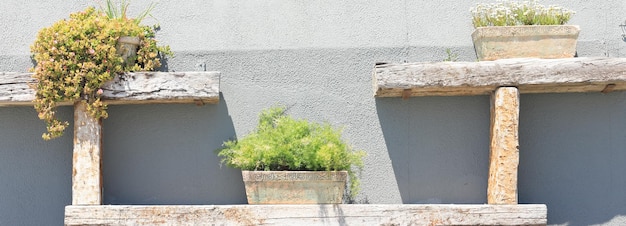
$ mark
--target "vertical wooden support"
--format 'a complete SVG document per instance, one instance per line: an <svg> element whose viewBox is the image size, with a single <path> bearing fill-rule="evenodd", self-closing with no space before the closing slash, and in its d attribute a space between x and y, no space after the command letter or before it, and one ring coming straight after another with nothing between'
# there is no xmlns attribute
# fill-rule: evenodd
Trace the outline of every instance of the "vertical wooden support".
<svg viewBox="0 0 626 226"><path fill-rule="evenodd" d="M101 168L102 142L102 129L101 120L97 120L91 117L87 110L87 104L82 102L77 102L74 106L74 138L73 161L72 188L72 205L102 205L102 177Z"/></svg>
<svg viewBox="0 0 626 226"><path fill-rule="evenodd" d="M492 94L491 101L491 121L490 134L491 138L490 149L490 163L487 194L488 204L517 204L517 180L519 160L519 143L518 139L519 111L519 90L515 87L500 87Z"/></svg>

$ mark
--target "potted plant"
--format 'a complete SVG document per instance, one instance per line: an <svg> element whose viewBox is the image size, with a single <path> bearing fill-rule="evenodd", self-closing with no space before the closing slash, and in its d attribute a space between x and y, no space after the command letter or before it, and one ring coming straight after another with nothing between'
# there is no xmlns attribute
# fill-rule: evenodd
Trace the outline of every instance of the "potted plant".
<svg viewBox="0 0 626 226"><path fill-rule="evenodd" d="M536 0L522 2L510 1L502 1L491 4L478 4L470 9L475 30L472 34L475 50L479 60L493 60L507 58L533 57L540 58L570 58L575 56L577 39L580 31L579 27L574 25L565 25L575 12L556 6L546 6L538 4Z"/></svg>
<svg viewBox="0 0 626 226"><path fill-rule="evenodd" d="M140 13L137 17L130 19L127 17L127 13L130 2L129 0L120 0L120 2L115 2L112 0L106 0L106 5L101 5L100 9L111 19L119 20L123 22L127 22L131 21L138 25L140 24L143 19L147 17L157 4L155 3L150 4L147 9ZM141 38L135 35L131 36L119 36L116 46L117 54L123 59L125 66L132 66L136 61L137 50L141 42Z"/></svg>
<svg viewBox="0 0 626 226"><path fill-rule="evenodd" d="M112 17L100 10L90 7L84 11L71 14L69 19L62 19L51 26L40 30L31 49L36 64L33 77L37 80L33 85L36 90L34 105L40 119L46 122L47 132L42 135L43 139L47 140L61 136L69 123L60 121L55 117L56 107L59 102L75 102L80 101L86 103L88 112L96 119L102 119L108 116L106 112L107 105L100 100L103 91L100 87L115 76L128 71L148 71L153 70L161 65L159 57L171 53L168 46L157 46L155 36L156 27L139 25L140 19L126 18L125 13L120 17ZM136 52L136 56L124 60L119 53L118 42L122 36L133 36L138 38L139 42ZM123 13L128 5L124 0L123 9Z"/></svg>
<svg viewBox="0 0 626 226"><path fill-rule="evenodd" d="M353 168L360 169L363 164L362 159L366 153L362 151L355 151L341 139L341 132L326 123L321 124L295 119L285 114L285 109L280 107L274 107L261 112L257 128L242 139L226 141L218 152L219 156L223 158L222 162L232 167L241 169L249 204L341 204L347 177L349 180L349 197L352 198L358 193L359 181Z"/></svg>

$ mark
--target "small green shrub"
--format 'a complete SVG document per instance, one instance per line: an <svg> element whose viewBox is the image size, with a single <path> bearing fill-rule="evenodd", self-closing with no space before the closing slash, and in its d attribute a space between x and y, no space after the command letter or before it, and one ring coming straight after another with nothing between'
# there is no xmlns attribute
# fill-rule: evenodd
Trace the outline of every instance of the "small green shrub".
<svg viewBox="0 0 626 226"><path fill-rule="evenodd" d="M352 167L362 168L363 164L362 158L366 155L364 151L355 151L341 139L341 131L335 129L327 123L322 124L312 123L305 120L298 120L286 115L284 108L274 107L262 112L259 117L259 123L256 130L241 139L224 142L222 149L218 150L218 156L222 157L222 162L231 167L247 170L284 171L347 171L350 179L350 193L352 198L359 192L359 181Z"/></svg>
<svg viewBox="0 0 626 226"><path fill-rule="evenodd" d="M84 11L71 14L69 19L65 19L57 22L51 26L40 30L34 43L30 48L34 59L37 63L33 71L37 83L33 85L36 90L34 105L40 119L46 122L47 132L42 135L43 140L47 140L61 136L69 123L60 121L55 116L57 102L70 102L83 101L87 103L90 114L96 119L107 118L106 105L100 98L103 91L99 88L116 75L128 71L149 71L161 66L159 56L163 54L172 54L168 46L157 46L155 36L155 27L141 26L132 19L114 19L110 18L102 12L90 7ZM135 36L140 38L140 42L135 63L125 64L123 59L116 53L116 43L120 36Z"/></svg>
<svg viewBox="0 0 626 226"><path fill-rule="evenodd" d="M575 12L558 6L551 5L547 7L538 3L537 0L520 2L507 0L503 0L490 4L479 3L470 9L472 16L472 21L475 28L489 26L506 26L529 25L562 25L568 22Z"/></svg>

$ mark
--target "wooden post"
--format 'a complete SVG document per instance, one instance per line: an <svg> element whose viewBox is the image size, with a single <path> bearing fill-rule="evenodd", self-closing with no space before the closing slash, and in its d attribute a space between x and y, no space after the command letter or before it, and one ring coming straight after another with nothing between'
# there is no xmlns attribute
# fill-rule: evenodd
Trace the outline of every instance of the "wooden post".
<svg viewBox="0 0 626 226"><path fill-rule="evenodd" d="M102 205L102 174L101 170L102 140L101 120L94 119L87 111L87 104L79 101L74 106L74 138L73 161L72 188L72 205Z"/></svg>
<svg viewBox="0 0 626 226"><path fill-rule="evenodd" d="M490 148L490 163L487 194L488 204L517 204L517 179L519 160L519 143L518 139L519 111L519 90L515 87L498 87L492 95L491 100L491 120L490 135L491 139Z"/></svg>

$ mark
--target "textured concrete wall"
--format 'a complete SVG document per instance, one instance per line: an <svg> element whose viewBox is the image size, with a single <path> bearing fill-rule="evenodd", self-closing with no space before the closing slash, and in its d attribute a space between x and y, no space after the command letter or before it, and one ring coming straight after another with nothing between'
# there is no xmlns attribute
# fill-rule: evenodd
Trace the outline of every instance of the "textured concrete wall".
<svg viewBox="0 0 626 226"><path fill-rule="evenodd" d="M280 0L256 1L203 0L169 1L162 0L153 13L163 27L157 38L172 47L176 56L168 60L166 69L172 71L217 70L222 72L222 99L218 105L172 105L110 106L110 119L104 121L104 199L106 204L231 204L246 203L240 171L219 166L219 160L213 152L226 139L244 135L255 127L258 111L277 103L286 105L294 116L343 126L345 138L357 148L368 152L362 179L362 191L356 202L363 203L485 203L488 166L489 100L488 96L460 97L380 98L372 98L371 74L374 62L439 61L445 58L445 49L449 48L464 61L475 61L470 35L472 31L468 10L476 1L302 1ZM523 203L547 203L549 224L586 225L593 224L626 225L626 177L622 175L626 170L626 93L596 94L521 95L519 200ZM71 204L71 135L48 143L40 140L44 127L33 109L26 107L0 108L0 225L35 225L62 224L63 206ZM0 71L25 71L32 66L28 47L34 40L36 31L94 2L92 1L6 1L0 4L0 21L4 29L0 36ZM619 0L593 1L547 1L578 11L571 24L581 25L578 56L626 57L626 43L622 41L619 26L625 19L626 2ZM134 1L131 6L131 16L147 5L148 1ZM71 120L71 109L64 107L60 115Z"/></svg>

